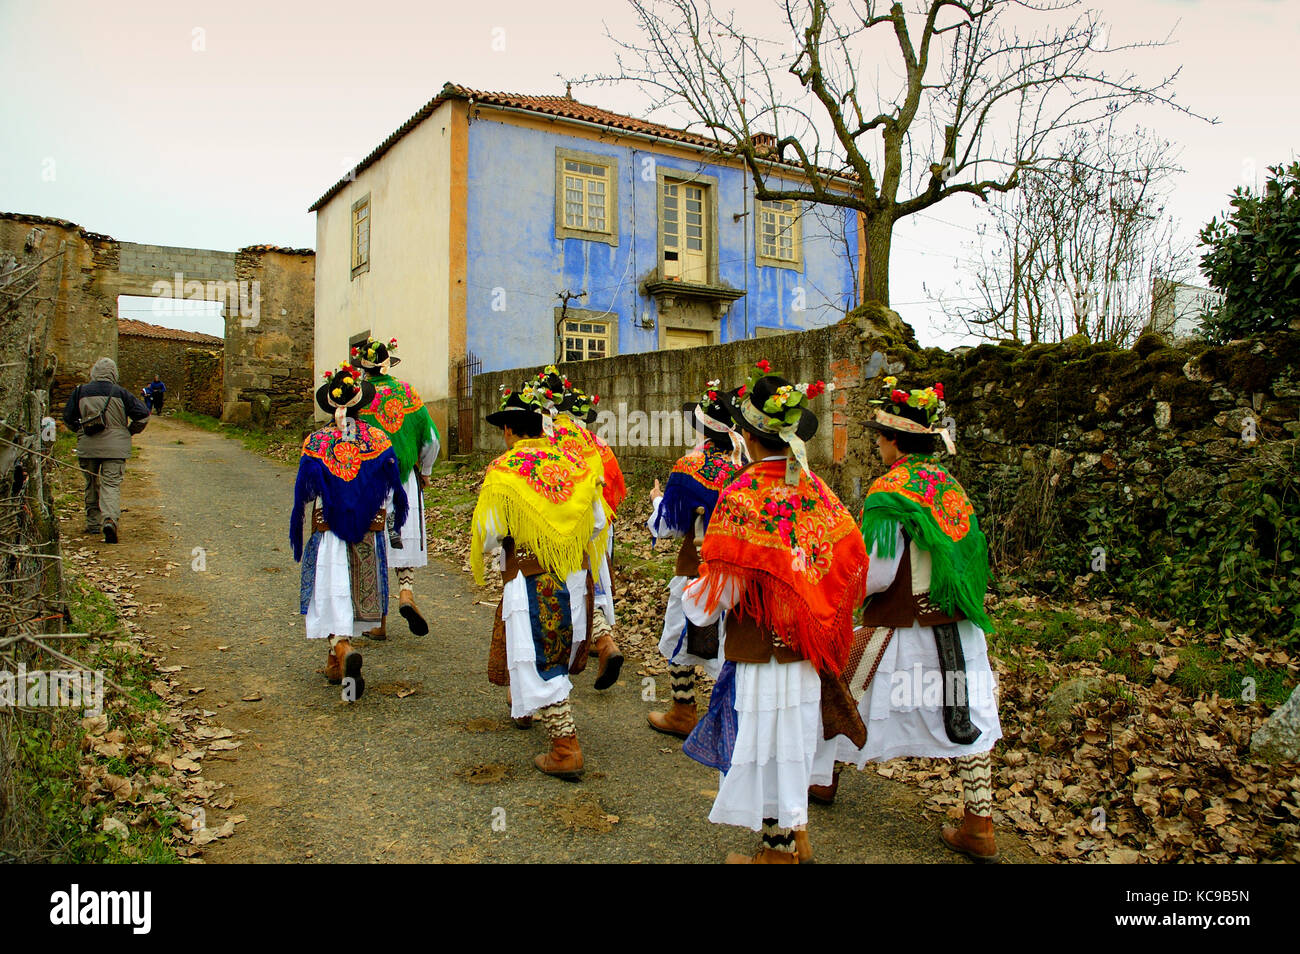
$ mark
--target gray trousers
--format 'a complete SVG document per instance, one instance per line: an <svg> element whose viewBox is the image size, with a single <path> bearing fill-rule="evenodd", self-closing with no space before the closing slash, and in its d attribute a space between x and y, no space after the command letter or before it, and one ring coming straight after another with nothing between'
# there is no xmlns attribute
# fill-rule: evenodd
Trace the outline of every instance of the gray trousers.
<svg viewBox="0 0 1300 954"><path fill-rule="evenodd" d="M125 463L124 459L84 458L79 461L86 474L85 500L86 518L86 529L95 532L100 531L104 519L110 520L116 525L120 522L121 508L121 487L124 475Z"/></svg>

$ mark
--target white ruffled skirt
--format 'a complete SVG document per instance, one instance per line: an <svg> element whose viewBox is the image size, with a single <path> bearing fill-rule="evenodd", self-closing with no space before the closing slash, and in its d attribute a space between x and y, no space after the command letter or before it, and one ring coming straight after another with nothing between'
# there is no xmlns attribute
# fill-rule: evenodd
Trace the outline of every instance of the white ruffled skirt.
<svg viewBox="0 0 1300 954"><path fill-rule="evenodd" d="M682 593L691 578L676 575L669 583L669 595L661 638L658 647L662 655L676 666L699 666L705 669L711 679L717 680L724 659L725 633L725 616L719 621L719 652L716 658L703 658L687 652L686 629L687 622L682 602Z"/></svg>
<svg viewBox="0 0 1300 954"><path fill-rule="evenodd" d="M538 709L565 701L573 688L568 674L560 674L546 680L538 673L526 582L524 574L518 574L503 587L502 608L511 696L511 715L515 718L533 715ZM581 570L567 576L565 583L569 593L573 628L573 636L570 663L575 659L582 642L587 639L585 606L587 571Z"/></svg>
<svg viewBox="0 0 1300 954"><path fill-rule="evenodd" d="M868 729L867 743L860 751L842 736L837 739L837 759L863 767L867 762L881 762L900 757L952 758L989 751L1002 735L998 711L995 677L988 659L985 635L974 623L964 620L957 623L967 672L967 695L972 723L982 734L970 745L958 745L949 739L943 725L943 679L932 627L915 626L897 629L885 651L875 676L859 702L859 711Z"/></svg>
<svg viewBox="0 0 1300 954"><path fill-rule="evenodd" d="M334 533L328 531L321 533L317 553L313 594L305 615L306 636L310 639L326 638L332 635L356 637L377 626L377 622L354 621L346 543ZM376 546L386 545L379 540L384 534L374 534Z"/></svg>
<svg viewBox="0 0 1300 954"><path fill-rule="evenodd" d="M773 660L763 664L736 663L736 686L737 736L730 767L723 777L709 818L711 822L742 826L758 832L764 819L776 819L778 826L792 828L808 823L808 785L830 783L834 751L833 743L823 743L820 704L820 679L815 669L808 661L782 665Z"/></svg>
<svg viewBox="0 0 1300 954"><path fill-rule="evenodd" d="M404 485L409 505L408 516L400 531L401 548L389 547L387 553L388 564L392 568L420 568L427 565L427 537L423 494L419 487L415 469L413 468ZM390 514L392 510L392 498L391 493L386 504ZM385 532L385 546L389 546Z"/></svg>

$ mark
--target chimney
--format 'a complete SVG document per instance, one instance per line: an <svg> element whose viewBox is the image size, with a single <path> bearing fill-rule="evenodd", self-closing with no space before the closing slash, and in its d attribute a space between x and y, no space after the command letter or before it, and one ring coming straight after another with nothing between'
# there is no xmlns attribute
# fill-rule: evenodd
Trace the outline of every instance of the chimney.
<svg viewBox="0 0 1300 954"><path fill-rule="evenodd" d="M751 137L751 141L755 148L756 154L761 157L765 157L770 156L775 153L777 140L774 134L768 133L756 133Z"/></svg>

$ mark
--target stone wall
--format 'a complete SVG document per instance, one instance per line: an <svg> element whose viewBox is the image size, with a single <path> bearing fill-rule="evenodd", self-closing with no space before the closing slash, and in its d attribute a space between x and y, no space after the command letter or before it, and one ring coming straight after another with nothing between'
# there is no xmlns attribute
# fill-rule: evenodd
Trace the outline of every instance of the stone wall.
<svg viewBox="0 0 1300 954"><path fill-rule="evenodd" d="M792 380L833 380L837 390L812 402L821 426L810 446L811 463L854 511L870 481L884 471L864 422L885 374L897 374L903 385L921 387L942 380L956 431L957 456L950 467L968 489L989 535L994 556L1011 562L1048 538L1079 541L1095 536L1096 524L1122 515L1146 534L1143 558L1161 558L1171 542L1163 537L1164 511L1173 502L1196 501L1211 516L1224 514L1265 453L1295 453L1300 440L1300 333L1290 331L1213 348L1204 342L1175 348L1148 334L1131 349L1072 343L1033 346L987 345L954 353L916 349L909 330L892 312L866 309L832 328L710 347L624 356L563 366L564 373L601 398L603 432L623 462L663 470L684 448L681 440L646 446L642 436L617 427L633 411L666 412L697 396L707 378L719 377L726 388L740 383L745 370L761 357ZM503 446L499 434L482 420L497 404L499 384L516 387L533 368L476 376L476 448L488 453ZM1088 571L1089 553L1077 553L1078 573Z"/></svg>
<svg viewBox="0 0 1300 954"><path fill-rule="evenodd" d="M188 347L185 352L181 366L180 380L184 383L186 394L186 410L218 418L222 413L224 392L223 381L223 350Z"/></svg>
<svg viewBox="0 0 1300 954"><path fill-rule="evenodd" d="M33 215L0 214L0 268L11 259L22 262L29 253L24 250L29 244L40 261L63 250L63 254L43 267L58 292L38 303L39 311L50 324L49 348L56 361L50 401L60 405L74 386L88 379L90 369L101 356L117 359L117 293L107 277L116 271L120 244L108 236L92 233L71 222Z"/></svg>
<svg viewBox="0 0 1300 954"><path fill-rule="evenodd" d="M184 364L187 352L195 347L195 342L119 333L118 356L119 384L138 397L142 388L153 380L154 374L158 375L166 387L163 409L178 408L194 409L190 406L190 388L184 372ZM219 355L221 347L219 343L214 345Z"/></svg>
<svg viewBox="0 0 1300 954"><path fill-rule="evenodd" d="M226 320L226 345L224 359L224 421L283 426L313 414L314 323L314 284L315 254L310 250L294 250L254 245L239 251L236 257L236 277L240 284L257 282L260 294L254 314L243 314L228 308Z"/></svg>

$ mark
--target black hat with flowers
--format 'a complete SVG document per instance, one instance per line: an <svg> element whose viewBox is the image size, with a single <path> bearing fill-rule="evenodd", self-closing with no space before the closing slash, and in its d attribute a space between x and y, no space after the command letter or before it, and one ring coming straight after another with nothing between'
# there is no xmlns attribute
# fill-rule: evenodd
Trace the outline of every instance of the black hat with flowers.
<svg viewBox="0 0 1300 954"><path fill-rule="evenodd" d="M361 411L373 402L376 392L374 384L364 379L361 370L347 362L342 362L336 370L323 372L324 383L316 390L316 400L318 405L325 413L333 415L339 407L346 408L348 417L357 417Z"/></svg>
<svg viewBox="0 0 1300 954"><path fill-rule="evenodd" d="M485 417L489 425L500 428L510 427L513 432L520 433L532 430L540 420L545 412L542 396L531 380L518 389L502 386L499 408Z"/></svg>
<svg viewBox="0 0 1300 954"><path fill-rule="evenodd" d="M716 379L707 382L703 393L698 400L684 403L681 409L691 416L691 421L694 428L703 435L710 438L725 437L725 433L712 428L706 423L700 421L696 414L697 407L700 415L720 424L730 431L733 425L733 418L727 399L729 394L721 389L720 381Z"/></svg>
<svg viewBox="0 0 1300 954"><path fill-rule="evenodd" d="M574 386L566 390L563 400L559 407L560 412L567 414L577 420L589 425L596 421L598 414L596 407L600 400L598 395L589 395L581 389Z"/></svg>
<svg viewBox="0 0 1300 954"><path fill-rule="evenodd" d="M949 453L953 453L953 445L947 430L941 423L947 410L942 382L923 389L900 390L896 376L887 376L882 380L886 396L869 401L876 407L864 425L868 428L893 437L902 434L942 438Z"/></svg>
<svg viewBox="0 0 1300 954"><path fill-rule="evenodd" d="M400 363L401 359L393 354L397 347L397 338L392 338L386 343L373 338L369 338L364 342L351 347L351 358L360 367L369 371L378 370L387 360L390 367L395 366Z"/></svg>
<svg viewBox="0 0 1300 954"><path fill-rule="evenodd" d="M818 417L807 407L807 400L815 397L826 391L826 386L821 380L811 384L795 384L772 372L770 363L765 359L756 363L749 376L747 383L726 395L726 402L735 427L765 438L788 440L781 432L791 433L802 442L812 438L818 429Z"/></svg>
<svg viewBox="0 0 1300 954"><path fill-rule="evenodd" d="M808 464L805 442L814 436L818 428L818 418L808 407L808 402L832 387L819 380L813 383L793 383L772 372L770 363L765 358L755 364L745 385L728 394L727 401L735 427L770 442L778 441L789 445L791 455L787 462L785 479L788 485L797 485L800 472L811 474Z"/></svg>

